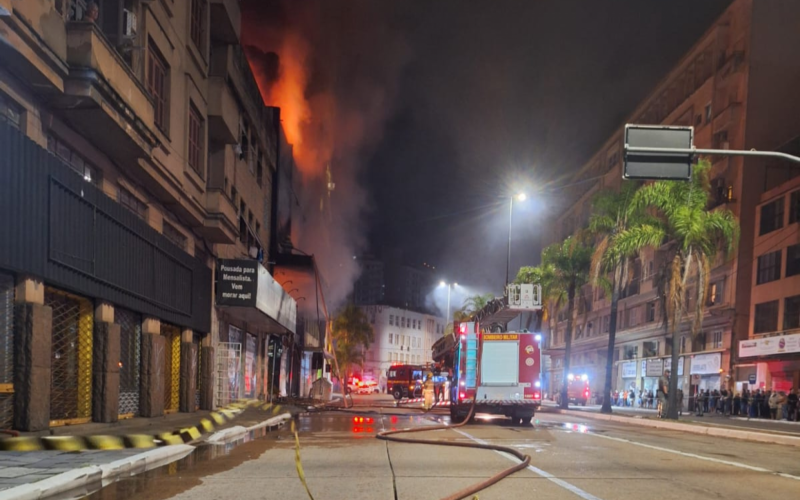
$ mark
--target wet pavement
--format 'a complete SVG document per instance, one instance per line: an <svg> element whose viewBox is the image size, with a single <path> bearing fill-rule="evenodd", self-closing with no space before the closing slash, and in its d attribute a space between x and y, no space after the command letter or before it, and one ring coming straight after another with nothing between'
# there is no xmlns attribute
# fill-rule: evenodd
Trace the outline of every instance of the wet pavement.
<svg viewBox="0 0 800 500"><path fill-rule="evenodd" d="M428 432L413 436L448 441L491 443L514 447L532 456L532 466L479 493L481 500L496 498L530 498L637 499L641 497L674 498L759 498L767 485L771 494L793 499L800 485L800 465L795 448L728 440L655 429L636 428L609 422L583 421L578 417L540 412L530 426L513 426L508 419L482 416L463 428ZM377 398L374 406L358 406L347 411L324 411L297 416L302 463L314 499L423 499L443 497L511 466L516 460L501 453L483 450L388 442L374 439L378 431L434 425L449 422L448 410L435 410L425 415L414 409L385 407ZM252 499L308 499L295 468L293 437L287 428L272 432L260 431L225 446L204 445L182 460L141 475L119 481L87 497L96 500L124 500L154 499L199 500L223 498Z"/></svg>

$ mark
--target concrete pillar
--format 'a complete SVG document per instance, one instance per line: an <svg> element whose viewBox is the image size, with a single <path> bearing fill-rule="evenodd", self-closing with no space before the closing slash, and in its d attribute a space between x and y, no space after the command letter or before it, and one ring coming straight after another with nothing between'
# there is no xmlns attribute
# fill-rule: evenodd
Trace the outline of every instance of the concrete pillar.
<svg viewBox="0 0 800 500"><path fill-rule="evenodd" d="M196 385L198 365L197 364L197 347L193 341L194 335L192 329L184 329L181 333L181 342L180 383L180 396L179 411L184 412L195 412Z"/></svg>
<svg viewBox="0 0 800 500"><path fill-rule="evenodd" d="M142 325L142 343L140 407L140 412L143 417L155 417L164 415L164 398L165 382L167 374L164 373L165 367L165 339L160 333L161 329L160 320L152 318L145 318Z"/></svg>
<svg viewBox="0 0 800 500"><path fill-rule="evenodd" d="M14 428L23 431L41 431L49 428L50 414L51 359L52 331L52 309L44 305L44 286L42 282L27 278L23 278L17 283L15 297L14 352Z"/></svg>
<svg viewBox="0 0 800 500"><path fill-rule="evenodd" d="M202 366L200 368L202 378L200 392L200 409L205 410L213 410L215 406L214 404L215 370L215 351L212 340L212 335L210 334L204 337L201 342L200 349L202 350L201 357Z"/></svg>
<svg viewBox="0 0 800 500"><path fill-rule="evenodd" d="M119 413L120 355L120 326L114 322L114 307L108 303L100 302L95 308L92 366L92 418L94 422L111 423L117 422Z"/></svg>

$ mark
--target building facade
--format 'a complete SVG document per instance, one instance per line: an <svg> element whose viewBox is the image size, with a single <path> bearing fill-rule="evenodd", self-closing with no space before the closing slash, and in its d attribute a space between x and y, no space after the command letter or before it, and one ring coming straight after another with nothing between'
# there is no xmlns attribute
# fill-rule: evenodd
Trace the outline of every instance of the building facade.
<svg viewBox="0 0 800 500"><path fill-rule="evenodd" d="M374 329L374 341L365 353L362 376L377 381L385 379L387 370L394 364L405 364L424 365L432 362L432 344L443 336L446 324L443 318L406 309L382 305L361 306Z"/></svg>
<svg viewBox="0 0 800 500"><path fill-rule="evenodd" d="M237 2L100 0L98 18L90 18L83 0L0 0L0 192L5 220L0 229L0 426L30 431L85 421L114 422L121 418L207 409L234 397L266 397L270 352L294 327L279 307L258 304L248 307L214 306L214 284L222 261L244 259L264 270L265 296L296 306L260 263L270 245L272 176L278 159L279 111L264 105L239 44L240 16Z"/></svg>
<svg viewBox="0 0 800 500"><path fill-rule="evenodd" d="M754 243L756 257L753 263L753 280L749 327L750 337L739 342L739 370L743 378L759 388L783 391L800 388L800 175L762 194L758 212L758 229L755 234Z"/></svg>
<svg viewBox="0 0 800 500"><path fill-rule="evenodd" d="M695 44L646 99L636 107L626 123L694 126L694 142L697 148L783 150L791 146L790 140L795 137L800 105L793 84L800 73L800 59L785 48L800 41L795 25L800 19L800 5L792 1L762 2L736 0ZM712 162L712 202L709 208L726 207L741 221L741 240L733 260L718 259L711 272L708 301L700 335L691 336L688 321L679 327L681 356L680 386L686 396L698 389L728 388L748 377L737 369L736 341L748 338L753 269L756 215L762 192L787 178L785 165L753 158L716 156L707 158ZM658 375L671 357L671 338L663 324L663 311L655 281L664 264L667 246L646 252L636 261L631 284L626 287L619 304L614 369L614 389L653 389ZM579 295L574 324L571 371L589 375L594 393L602 395L611 299L601 291L586 285ZM622 181L622 126L574 176L573 181L594 179L568 189L565 199L577 200L558 217L552 234L561 240L587 224L593 195L602 189L618 189ZM562 384L566 316L563 312L551 322L551 392Z"/></svg>

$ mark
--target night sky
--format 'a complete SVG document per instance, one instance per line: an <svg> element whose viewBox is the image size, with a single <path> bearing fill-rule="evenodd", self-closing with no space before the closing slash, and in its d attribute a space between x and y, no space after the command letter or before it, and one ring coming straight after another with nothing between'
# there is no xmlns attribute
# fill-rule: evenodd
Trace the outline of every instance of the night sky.
<svg viewBox="0 0 800 500"><path fill-rule="evenodd" d="M582 1L421 1L327 0L283 2L267 0L254 9L267 14L272 26L301 33L310 43L308 96L328 86L341 104L338 110L372 113L378 104L380 112L370 120L364 139L346 155L333 155L339 176L351 175L364 192L357 197L359 220L348 221L347 228L358 228L353 252L401 247L410 261L433 263L445 278L497 293L505 280L508 204L502 197L519 190L538 195L514 208L512 268L537 263L542 221L554 217L570 202L551 189L588 159L728 5L731 0L674 0L667 2L636 0Z"/></svg>

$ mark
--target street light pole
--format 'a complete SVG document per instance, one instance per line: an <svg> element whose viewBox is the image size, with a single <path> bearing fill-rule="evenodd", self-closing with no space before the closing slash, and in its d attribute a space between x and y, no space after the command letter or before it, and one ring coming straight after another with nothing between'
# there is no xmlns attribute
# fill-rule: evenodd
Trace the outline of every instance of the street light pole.
<svg viewBox="0 0 800 500"><path fill-rule="evenodd" d="M450 310L451 290L451 286L452 285L448 284L448 288L447 309L447 313L446 324L450 322L451 316Z"/></svg>
<svg viewBox="0 0 800 500"><path fill-rule="evenodd" d="M507 260L506 277L505 285L509 285L510 269L511 250L512 228L512 224L513 206L514 198L516 198L520 201L524 201L526 198L526 193L520 193L516 195L510 196L509 211L508 236Z"/></svg>

